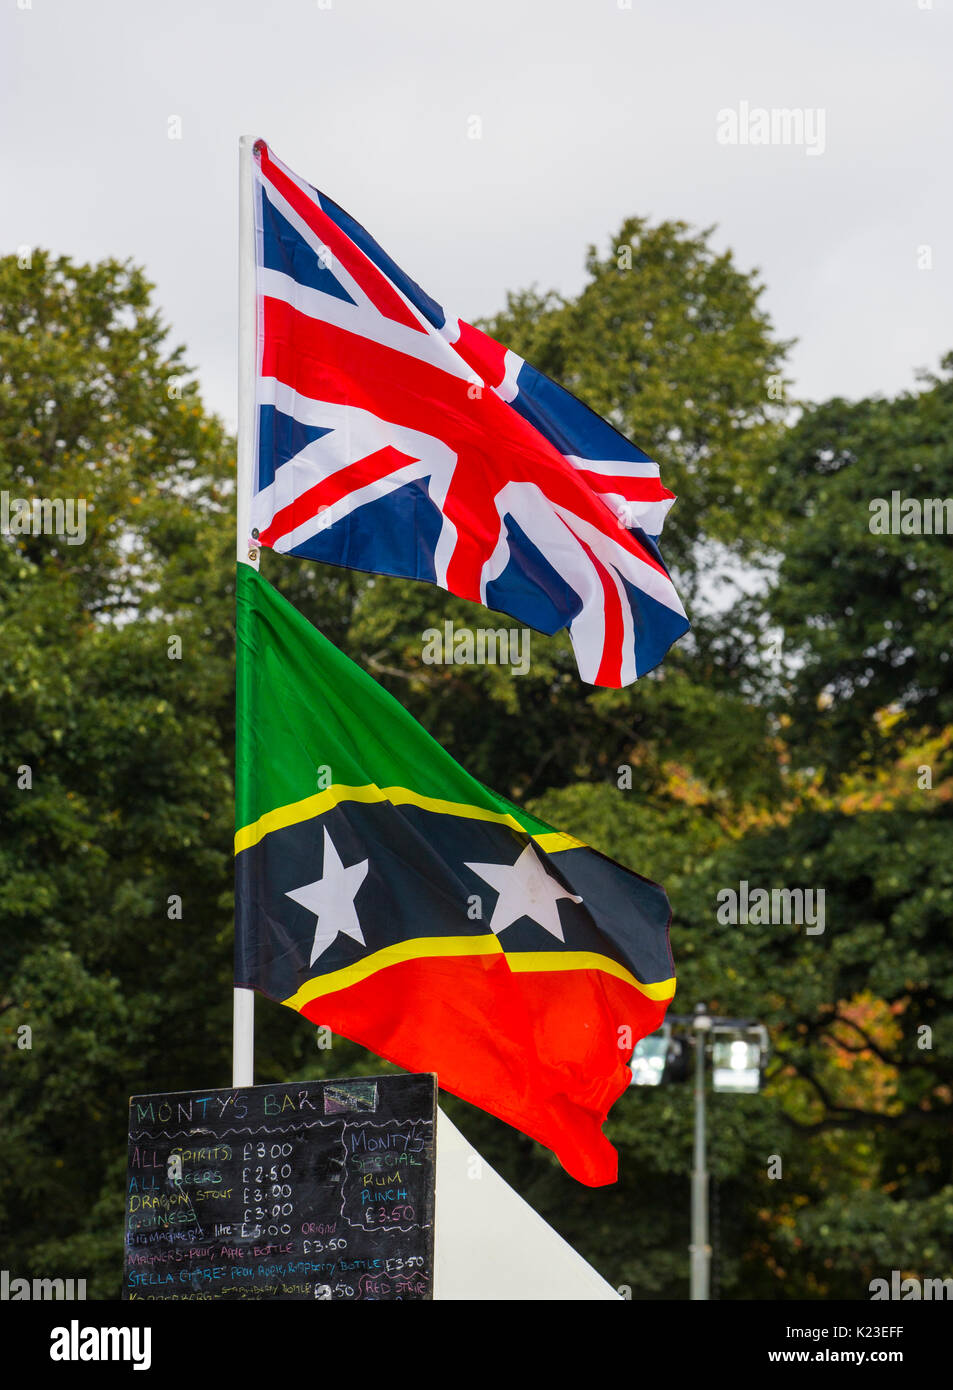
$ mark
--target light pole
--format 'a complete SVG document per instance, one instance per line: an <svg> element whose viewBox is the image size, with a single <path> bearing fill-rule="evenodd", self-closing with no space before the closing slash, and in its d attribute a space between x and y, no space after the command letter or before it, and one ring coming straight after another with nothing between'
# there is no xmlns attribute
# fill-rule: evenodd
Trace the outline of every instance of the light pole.
<svg viewBox="0 0 953 1390"><path fill-rule="evenodd" d="M661 1029L638 1042L631 1061L632 1085L651 1086L688 1077L684 1040L690 1039L695 1052L694 1079L694 1130L691 1198L690 1300L709 1300L711 1252L709 1240L708 1175L706 1164L706 1052L712 1048L714 1091L750 1094L759 1091L770 1044L766 1027L754 1021L710 1016L706 1005L698 1003L693 1016L668 1015Z"/></svg>
<svg viewBox="0 0 953 1390"><path fill-rule="evenodd" d="M694 1144L692 1182L692 1211L690 1255L690 1300L708 1300L711 1251L708 1228L708 1175L706 1169L705 1057L707 1035L713 1023L702 1004L698 1004L691 1023L695 1044L694 1118Z"/></svg>

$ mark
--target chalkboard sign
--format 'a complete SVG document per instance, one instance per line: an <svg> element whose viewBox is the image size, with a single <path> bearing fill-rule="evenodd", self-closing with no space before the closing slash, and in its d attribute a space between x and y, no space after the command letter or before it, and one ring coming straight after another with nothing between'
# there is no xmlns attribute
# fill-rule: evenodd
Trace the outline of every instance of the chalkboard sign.
<svg viewBox="0 0 953 1390"><path fill-rule="evenodd" d="M422 1300L432 1298L436 1077L430 1073L134 1096L130 1100L128 1181L123 1298L130 1299Z"/></svg>

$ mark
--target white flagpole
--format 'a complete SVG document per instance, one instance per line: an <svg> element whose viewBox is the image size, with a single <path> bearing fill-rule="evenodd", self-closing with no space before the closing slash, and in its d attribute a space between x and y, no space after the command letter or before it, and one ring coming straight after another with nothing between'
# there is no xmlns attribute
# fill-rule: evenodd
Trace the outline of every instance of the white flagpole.
<svg viewBox="0 0 953 1390"><path fill-rule="evenodd" d="M257 315L254 206L253 201L253 148L256 138L247 134L240 139L239 162L239 306L238 355L238 421L236 473L236 556L238 564L246 564L258 570L258 548L250 546L250 508L255 460L255 385L257 330ZM254 990L236 987L233 991L233 1087L254 1084Z"/></svg>

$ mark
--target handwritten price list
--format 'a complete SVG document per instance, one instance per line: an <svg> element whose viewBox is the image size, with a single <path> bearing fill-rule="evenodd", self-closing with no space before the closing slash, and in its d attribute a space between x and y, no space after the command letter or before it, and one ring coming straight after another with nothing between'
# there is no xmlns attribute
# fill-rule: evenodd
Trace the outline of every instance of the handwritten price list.
<svg viewBox="0 0 953 1390"><path fill-rule="evenodd" d="M123 1297L132 1300L308 1299L316 1301L426 1299L432 1298L436 1079L431 1073L135 1096L130 1101L124 1280Z"/></svg>

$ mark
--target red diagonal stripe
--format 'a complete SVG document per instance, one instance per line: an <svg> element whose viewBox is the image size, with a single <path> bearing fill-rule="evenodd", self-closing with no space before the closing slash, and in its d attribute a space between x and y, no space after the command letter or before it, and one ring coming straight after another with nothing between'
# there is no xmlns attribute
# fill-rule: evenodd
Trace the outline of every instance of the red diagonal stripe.
<svg viewBox="0 0 953 1390"><path fill-rule="evenodd" d="M621 684L621 673L625 632L621 600L617 586L608 571L584 540L577 536L577 540L584 550L598 575L604 596L605 631L600 664L594 683L619 688Z"/></svg>
<svg viewBox="0 0 953 1390"><path fill-rule="evenodd" d="M415 462L414 458L390 446L386 446L376 452L341 469L304 492L276 514L268 528L259 537L259 544L273 548L277 540L286 535L350 492L387 476L408 463Z"/></svg>
<svg viewBox="0 0 953 1390"><path fill-rule="evenodd" d="M341 230L334 221L275 164L266 146L262 145L259 158L262 172L332 253L358 284L381 314L394 321L423 333L428 331L412 313L390 282L373 263Z"/></svg>
<svg viewBox="0 0 953 1390"><path fill-rule="evenodd" d="M658 477L635 477L627 475L612 475L593 472L588 468L581 471L586 482L597 492L606 492L617 493L633 501L657 501L669 499L674 500L674 494L663 486Z"/></svg>

